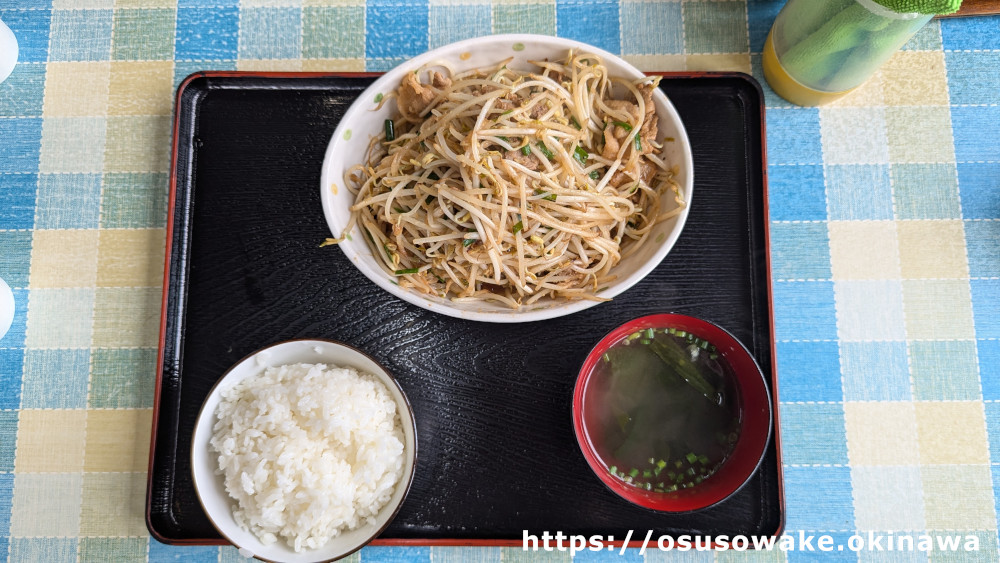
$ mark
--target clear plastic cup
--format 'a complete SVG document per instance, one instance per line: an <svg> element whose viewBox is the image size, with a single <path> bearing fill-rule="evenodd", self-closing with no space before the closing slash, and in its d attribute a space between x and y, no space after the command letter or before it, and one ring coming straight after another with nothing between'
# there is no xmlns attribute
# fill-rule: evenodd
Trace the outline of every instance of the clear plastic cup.
<svg viewBox="0 0 1000 563"><path fill-rule="evenodd" d="M792 103L805 106L820 105L834 100L848 93L863 83L894 53L934 16L925 14L894 12L870 0L788 0L775 20L764 47L763 64L765 79L774 91Z"/></svg>

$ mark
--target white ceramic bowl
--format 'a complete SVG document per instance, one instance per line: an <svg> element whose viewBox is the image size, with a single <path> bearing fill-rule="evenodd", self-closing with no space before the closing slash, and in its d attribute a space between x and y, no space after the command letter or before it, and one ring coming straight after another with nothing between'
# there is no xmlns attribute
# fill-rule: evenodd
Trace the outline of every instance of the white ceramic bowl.
<svg viewBox="0 0 1000 563"><path fill-rule="evenodd" d="M462 41L433 50L409 60L383 75L361 94L348 110L334 132L327 149L322 169L320 193L324 213L333 237L340 237L349 221L354 197L344 186L344 172L352 166L364 162L370 139L382 130L385 119L398 117L395 100L391 99L377 110L376 95L394 92L404 74L443 60L458 72L492 65L508 57L515 58L507 67L524 70L537 68L528 61L563 58L569 49L601 56L612 77L642 78L643 73L617 56L587 44L556 37L522 34L481 37ZM596 302L584 300L540 300L533 305L514 310L495 303L460 303L402 288L394 283L394 277L380 267L359 227L355 226L347 239L338 244L342 251L363 274L383 289L404 300L429 310L454 317L491 322L527 322L557 317L592 307ZM662 91L656 89L654 96L659 121L658 128L660 138L673 137L675 142L665 143L664 154L666 162L681 168L676 180L689 206L677 216L656 226L647 243L636 253L619 263L614 270L619 277L600 294L604 297L614 297L638 282L659 264L674 245L684 225L691 202L693 182L693 165L689 141L682 123L675 109ZM672 196L667 193L663 207L668 209L673 205Z"/></svg>
<svg viewBox="0 0 1000 563"><path fill-rule="evenodd" d="M10 328L13 322L15 305L13 294L11 289L7 283L0 277L0 340L4 337Z"/></svg>
<svg viewBox="0 0 1000 563"><path fill-rule="evenodd" d="M19 50L17 40L13 33L7 25L0 21L0 82L3 82L12 72L17 62Z"/></svg>
<svg viewBox="0 0 1000 563"><path fill-rule="evenodd" d="M414 473L417 445L414 419L408 400L396 381L380 365L367 355L347 345L328 340L292 340L273 345L248 356L235 365L216 383L199 412L192 440L191 456L193 480L198 498L207 515L220 534L237 547L245 555L268 561L295 563L335 560L348 555L359 549L380 534L395 516L409 489ZM226 492L222 475L216 475L217 457L209 445L216 419L215 412L221 400L221 390L260 373L267 367L296 363L321 363L343 367L353 367L360 372L374 375L385 384L397 405L403 429L405 462L402 475L389 502L380 511L373 525L365 525L337 536L322 547L297 553L280 538L276 543L266 546L253 533L241 528L234 519L231 508L233 501Z"/></svg>

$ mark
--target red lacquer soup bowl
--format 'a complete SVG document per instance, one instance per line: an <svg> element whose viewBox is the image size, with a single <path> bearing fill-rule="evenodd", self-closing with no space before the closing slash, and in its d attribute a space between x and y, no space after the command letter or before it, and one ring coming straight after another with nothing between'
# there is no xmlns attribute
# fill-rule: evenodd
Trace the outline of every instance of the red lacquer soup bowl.
<svg viewBox="0 0 1000 563"><path fill-rule="evenodd" d="M605 336L588 355L580 371L573 395L573 425L581 451L597 477L612 491L629 502L652 510L675 513L693 511L714 505L737 493L758 469L771 436L773 409L764 374L749 351L728 331L708 321L680 314L657 314L631 320ZM618 466L623 458L632 460L629 464Z"/></svg>

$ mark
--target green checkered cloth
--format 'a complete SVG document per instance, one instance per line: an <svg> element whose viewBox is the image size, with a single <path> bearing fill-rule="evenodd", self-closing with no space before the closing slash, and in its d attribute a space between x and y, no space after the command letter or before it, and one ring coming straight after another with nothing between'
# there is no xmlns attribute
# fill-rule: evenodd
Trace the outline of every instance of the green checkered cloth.
<svg viewBox="0 0 1000 563"><path fill-rule="evenodd" d="M962 0L873 0L877 3L898 13L941 14L941 15L955 13L961 6Z"/></svg>

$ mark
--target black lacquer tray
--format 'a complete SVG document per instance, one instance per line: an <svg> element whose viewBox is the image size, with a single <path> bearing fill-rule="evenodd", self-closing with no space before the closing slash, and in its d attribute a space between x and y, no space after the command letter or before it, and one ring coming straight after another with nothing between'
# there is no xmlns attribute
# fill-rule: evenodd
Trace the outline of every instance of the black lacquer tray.
<svg viewBox="0 0 1000 563"><path fill-rule="evenodd" d="M560 319L520 324L492 324L454 319L414 307L380 289L356 271L336 247L318 247L329 234L319 202L319 176L326 145L343 112L373 79L372 75L264 74L222 72L194 74L180 86L177 99L164 303L147 503L147 524L154 537L169 543L223 543L197 503L190 474L190 439L200 405L216 380L233 364L256 349L285 339L319 337L343 341L369 353L397 377L414 407L420 455L412 488L396 519L378 541L386 543L519 544L524 531L613 536L619 542L633 529L641 539L649 528L659 534L776 535L784 523L777 427L759 471L736 496L714 507L683 515L664 515L630 505L605 488L591 472L576 444L571 423L571 398L577 372L590 348L606 333L629 319L656 312L679 312L703 317L728 329L752 351L767 375L776 399L768 258L762 93L754 79L742 74L665 74L661 84L683 119L694 150L695 184L691 214L673 251L646 279L612 301Z"/></svg>

